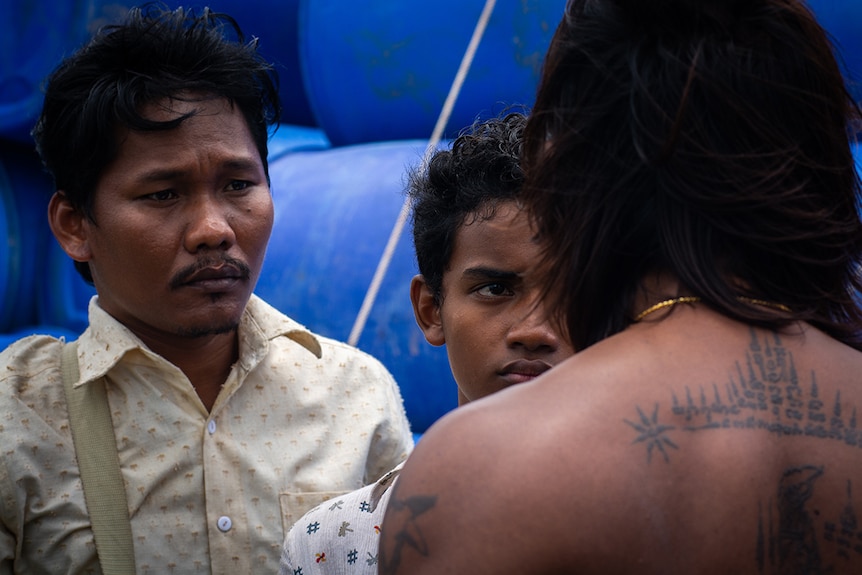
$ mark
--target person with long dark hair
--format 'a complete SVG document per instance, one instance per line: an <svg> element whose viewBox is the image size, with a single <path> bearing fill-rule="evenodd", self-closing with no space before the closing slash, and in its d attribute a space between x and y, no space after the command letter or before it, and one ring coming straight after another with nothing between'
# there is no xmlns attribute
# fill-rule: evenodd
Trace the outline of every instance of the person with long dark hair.
<svg viewBox="0 0 862 575"><path fill-rule="evenodd" d="M859 491L862 445L857 413L862 407L862 350L860 184L849 146L861 116L847 89L833 45L806 5L798 0L571 0L551 42L524 141L525 199L545 248L539 265L546 279L545 307L555 311L578 353L534 381L502 391L448 415L429 430L403 470L388 507L382 534L380 574L742 573L862 573Z"/></svg>

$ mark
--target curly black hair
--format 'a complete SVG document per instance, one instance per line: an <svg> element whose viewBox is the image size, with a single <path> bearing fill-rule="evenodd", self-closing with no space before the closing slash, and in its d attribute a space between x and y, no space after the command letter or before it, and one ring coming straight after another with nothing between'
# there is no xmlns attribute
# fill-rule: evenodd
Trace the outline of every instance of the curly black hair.
<svg viewBox="0 0 862 575"><path fill-rule="evenodd" d="M409 173L408 194L412 207L413 238L418 267L429 288L439 303L441 298L443 275L449 265L456 233L465 223L492 217L499 203L518 199L521 191L523 176L519 161L523 131L526 124L526 116L522 113L511 112L502 117L476 122L455 139L450 150L437 151L431 158L425 170L418 168Z"/></svg>

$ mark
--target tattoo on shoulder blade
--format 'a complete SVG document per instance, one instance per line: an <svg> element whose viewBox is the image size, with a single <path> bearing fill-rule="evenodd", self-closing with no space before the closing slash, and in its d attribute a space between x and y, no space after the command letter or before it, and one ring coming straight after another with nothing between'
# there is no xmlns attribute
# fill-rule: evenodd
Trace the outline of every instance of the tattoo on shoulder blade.
<svg viewBox="0 0 862 575"><path fill-rule="evenodd" d="M637 409L639 416L639 422L635 423L628 420L623 420L636 430L639 434L633 443L646 443L647 447L647 457L650 463L653 450L656 449L663 455L665 462L669 461L668 453L665 449L665 446L678 449L677 445L675 444L667 437L666 432L675 429L674 426L662 425L658 423L658 404L656 404L651 417L648 417L638 406Z"/></svg>
<svg viewBox="0 0 862 575"><path fill-rule="evenodd" d="M437 495L415 495L404 498L399 497L398 488L400 484L396 481L392 496L387 506L387 530L392 530L393 535L387 546L381 543L379 554L380 561L379 570L380 575L393 575L398 572L402 558L402 553L405 547L411 548L423 556L427 556L429 552L426 540L421 528L417 522L417 518L432 509L436 505ZM391 547L391 557L389 552Z"/></svg>
<svg viewBox="0 0 862 575"><path fill-rule="evenodd" d="M758 523L756 559L760 573L800 575L817 575L829 573L846 573L862 559L862 533L853 502L851 479L846 482L846 502L840 512L826 513L812 502L817 483L825 474L824 466L804 465L787 469L780 478L775 499L767 502L765 515L761 504Z"/></svg>
<svg viewBox="0 0 862 575"><path fill-rule="evenodd" d="M815 372L801 374L797 372L792 353L785 348L778 333L760 337L752 328L750 343L743 362L737 362L725 382L695 389L686 387L682 396L672 393L670 400L670 413L678 419L683 418L684 426L660 425L658 402L648 418L640 406L636 406L638 416L637 421L622 420L639 433L633 443L644 443L647 447L647 459L649 463L654 450L660 451L665 462L671 461L666 447L678 448L671 437L672 433L700 432L724 429L756 429L783 436L807 436L832 441L839 441L854 447L862 447L862 436L857 428L856 409L848 410L842 406L840 391L830 398L821 397Z"/></svg>

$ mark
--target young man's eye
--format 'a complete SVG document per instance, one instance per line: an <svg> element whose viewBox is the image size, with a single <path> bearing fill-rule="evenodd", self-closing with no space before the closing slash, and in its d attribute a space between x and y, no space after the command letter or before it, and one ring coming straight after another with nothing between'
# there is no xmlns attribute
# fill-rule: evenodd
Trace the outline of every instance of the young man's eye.
<svg viewBox="0 0 862 575"><path fill-rule="evenodd" d="M171 190L162 190L157 192L149 194L145 196L147 199L151 199L159 202L164 201L170 200L176 198L176 193Z"/></svg>
<svg viewBox="0 0 862 575"><path fill-rule="evenodd" d="M501 296L510 294L511 292L506 285L498 283L494 283L485 285L476 290L476 293L483 296L490 297Z"/></svg>

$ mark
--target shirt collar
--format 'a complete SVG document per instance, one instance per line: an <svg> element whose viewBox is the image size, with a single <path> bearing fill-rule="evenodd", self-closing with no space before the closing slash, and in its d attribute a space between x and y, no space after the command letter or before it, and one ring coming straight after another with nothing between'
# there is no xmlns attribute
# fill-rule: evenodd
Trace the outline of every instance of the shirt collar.
<svg viewBox="0 0 862 575"><path fill-rule="evenodd" d="M105 375L128 354L140 354L142 359L165 364L173 369L177 368L150 350L133 332L102 309L98 302L98 296L94 296L88 305L89 326L78 340L78 350L80 378L76 385L92 381ZM285 336L294 341L318 358L322 357L322 349L318 338L305 327L279 312L257 296L252 294L241 319L239 328L240 348L239 362L245 371L253 369L268 352L270 340L280 336Z"/></svg>

